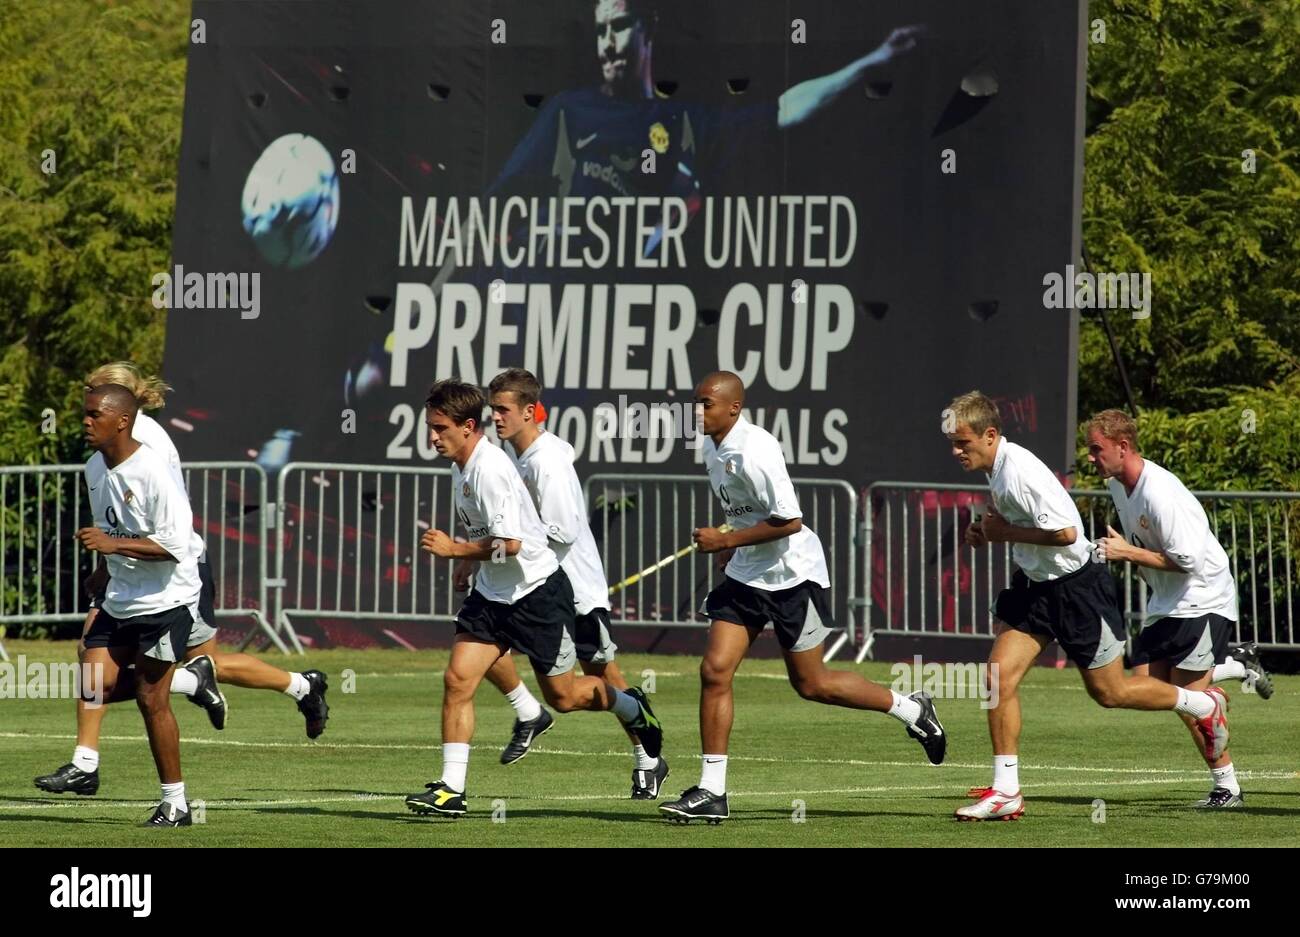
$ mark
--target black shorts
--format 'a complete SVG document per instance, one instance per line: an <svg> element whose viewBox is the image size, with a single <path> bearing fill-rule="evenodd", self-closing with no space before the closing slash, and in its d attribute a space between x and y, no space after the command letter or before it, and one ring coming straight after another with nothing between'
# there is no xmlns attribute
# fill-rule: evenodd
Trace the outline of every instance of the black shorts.
<svg viewBox="0 0 1300 937"><path fill-rule="evenodd" d="M807 580L787 589L771 591L757 588L725 576L723 582L709 593L701 610L711 620L722 620L761 630L772 622L780 646L786 651L801 652L821 645L834 624L828 599L828 590L814 582Z"/></svg>
<svg viewBox="0 0 1300 937"><path fill-rule="evenodd" d="M1116 597L1114 582L1104 563L1088 562L1080 569L1061 578L1039 582L1031 581L1020 569L1014 573L1010 588L1000 591L993 609L996 617L1016 630L1057 640L1072 662L1083 669L1097 669L1122 656L1127 636L1122 613Z"/></svg>
<svg viewBox="0 0 1300 937"><path fill-rule="evenodd" d="M162 612L120 619L115 618L101 607L84 639L86 648L136 647L147 656L166 662L176 662L183 657L195 621L188 607L179 606Z"/></svg>
<svg viewBox="0 0 1300 937"><path fill-rule="evenodd" d="M1210 613L1196 618L1181 618L1165 617L1154 622L1143 629L1135 643L1135 651L1140 650L1146 662L1167 661L1175 668L1192 671L1207 671L1225 659L1236 623L1217 614Z"/></svg>
<svg viewBox="0 0 1300 937"><path fill-rule="evenodd" d="M216 624L214 608L215 587L210 564L206 559L199 560L198 569L201 586L199 601L199 620L195 621L188 642L188 647L194 647L207 642L216 635ZM101 608L105 597L106 587L91 598L91 608Z"/></svg>
<svg viewBox="0 0 1300 937"><path fill-rule="evenodd" d="M575 623L573 635L577 658L582 662L605 664L615 660L617 648L611 637L609 611L605 608L594 608L589 613L575 615Z"/></svg>
<svg viewBox="0 0 1300 937"><path fill-rule="evenodd" d="M574 669L576 657L572 634L575 618L574 598L570 581L562 569L558 569L541 584L517 602L510 604L488 600L476 589L471 592L459 611L456 621L456 632L505 646L528 657L537 671L548 676L560 675Z"/></svg>

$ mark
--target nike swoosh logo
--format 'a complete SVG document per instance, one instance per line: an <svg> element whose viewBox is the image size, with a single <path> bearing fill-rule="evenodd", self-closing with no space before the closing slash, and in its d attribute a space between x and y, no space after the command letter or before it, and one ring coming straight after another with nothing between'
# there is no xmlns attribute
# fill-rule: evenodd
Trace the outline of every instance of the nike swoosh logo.
<svg viewBox="0 0 1300 937"><path fill-rule="evenodd" d="M582 149L592 142L598 135L598 133L593 133L587 137L577 140L575 146L576 149Z"/></svg>

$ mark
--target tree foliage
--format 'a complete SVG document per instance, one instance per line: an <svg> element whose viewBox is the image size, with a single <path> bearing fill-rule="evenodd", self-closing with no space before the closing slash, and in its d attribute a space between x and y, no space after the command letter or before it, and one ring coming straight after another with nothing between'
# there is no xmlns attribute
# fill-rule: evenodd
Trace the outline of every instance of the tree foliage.
<svg viewBox="0 0 1300 937"><path fill-rule="evenodd" d="M0 388L0 465L80 460L83 456L77 419L84 373L107 359L130 358L153 370L161 366L164 313L152 307L150 278L168 267L184 85L188 5L170 0L148 0L111 4L67 0L0 0ZM56 434L42 433L42 414L48 408L56 413Z"/></svg>
<svg viewBox="0 0 1300 937"><path fill-rule="evenodd" d="M1105 43L1090 43L1083 235L1094 269L1151 273L1153 304L1146 320L1112 312L1112 324L1134 388L1143 450L1197 488L1296 488L1300 478L1300 178L1296 170L1300 141L1300 2L1287 0L1093 0L1089 17L1105 23ZM1080 326L1080 419L1103 407L1123 406L1123 394L1099 319L1089 315Z"/></svg>

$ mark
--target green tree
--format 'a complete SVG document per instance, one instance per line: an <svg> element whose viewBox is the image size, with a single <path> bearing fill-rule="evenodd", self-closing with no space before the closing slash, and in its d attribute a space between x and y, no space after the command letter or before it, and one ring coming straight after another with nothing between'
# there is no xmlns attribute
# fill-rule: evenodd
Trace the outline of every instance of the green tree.
<svg viewBox="0 0 1300 937"><path fill-rule="evenodd" d="M1300 140L1300 1L1284 0L1093 0L1089 18L1105 22L1105 42L1090 44L1083 226L1085 243L1096 270L1150 272L1154 302L1147 320L1111 313L1117 339L1133 384L1144 452L1175 470L1194 488L1297 488L1300 481L1300 182L1295 168ZM1079 397L1081 420L1102 407L1123 406L1123 394L1098 317L1088 315L1081 324ZM1082 458L1080 479L1091 477Z"/></svg>
<svg viewBox="0 0 1300 937"><path fill-rule="evenodd" d="M151 306L151 275L168 268L184 86L189 5L171 0L137 0L109 5L75 0L0 0L0 350L0 464L80 461L84 454L76 418L84 373L105 360L128 357L151 369L161 366L164 313ZM42 411L49 408L57 415L57 433L41 433Z"/></svg>

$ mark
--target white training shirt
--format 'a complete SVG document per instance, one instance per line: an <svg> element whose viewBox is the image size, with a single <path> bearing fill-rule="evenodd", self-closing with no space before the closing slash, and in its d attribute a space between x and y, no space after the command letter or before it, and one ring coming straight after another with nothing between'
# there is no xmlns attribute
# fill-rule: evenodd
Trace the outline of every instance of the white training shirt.
<svg viewBox="0 0 1300 937"><path fill-rule="evenodd" d="M1072 545L1061 547L1012 543L1012 557L1030 580L1041 581L1056 579L1077 571L1091 560L1091 551L1077 507L1065 488L1047 466L1029 450L1002 437L999 442L992 472L988 474L994 508L1012 525L1052 531L1073 527L1077 537Z"/></svg>
<svg viewBox="0 0 1300 937"><path fill-rule="evenodd" d="M473 587L488 600L508 604L517 602L543 583L559 566L558 560L547 544L547 534L520 475L509 455L480 436L463 470L453 463L452 472L456 512L469 540L478 541L488 538L513 539L522 542L515 556L504 556L500 562L489 559L480 561Z"/></svg>
<svg viewBox="0 0 1300 937"><path fill-rule="evenodd" d="M157 421L143 412L138 412L133 428L132 435L135 440L148 446L164 458L168 470L179 489L188 495L182 470L179 454L169 435ZM199 559L204 555L206 548L203 537L195 530L191 539L191 548Z"/></svg>
<svg viewBox="0 0 1300 937"><path fill-rule="evenodd" d="M771 518L790 519L802 517L794 487L789 477L781 445L772 434L740 417L718 446L706 435L701 446L712 489L722 503L727 524L738 530L748 529ZM726 575L744 584L770 591L786 589L810 580L825 588L830 584L824 552L819 539L810 527L805 526L796 533L773 541L738 548L726 568Z"/></svg>
<svg viewBox="0 0 1300 937"><path fill-rule="evenodd" d="M1164 617L1195 618L1212 612L1233 621L1238 619L1238 598L1227 555L1211 529L1203 507L1175 475L1150 460L1144 460L1143 468L1132 493L1128 494L1119 479L1108 479L1107 484L1126 536L1134 545L1168 556L1183 572L1159 570L1137 565L1138 571L1151 589L1144 626Z"/></svg>
<svg viewBox="0 0 1300 937"><path fill-rule="evenodd" d="M512 444L507 450L516 467L544 525L550 546L572 584L577 614L586 615L595 608L609 608L609 590L602 563L589 523L582 487L574 467L575 451L571 445L553 434L543 430L521 455L516 454Z"/></svg>
<svg viewBox="0 0 1300 937"><path fill-rule="evenodd" d="M191 551L193 520L189 500L170 475L164 457L146 445L140 445L134 453L110 471L101 453L95 452L84 469L95 525L113 537L153 540L180 562L139 560L115 554L104 557L110 576L102 607L112 616L119 619L159 613L182 605L197 610L200 588L196 554Z"/></svg>

